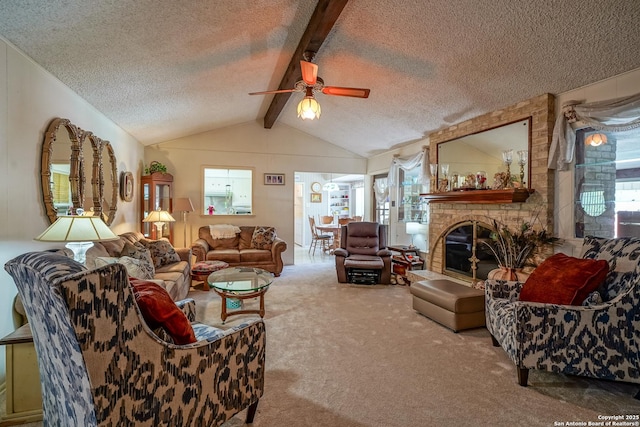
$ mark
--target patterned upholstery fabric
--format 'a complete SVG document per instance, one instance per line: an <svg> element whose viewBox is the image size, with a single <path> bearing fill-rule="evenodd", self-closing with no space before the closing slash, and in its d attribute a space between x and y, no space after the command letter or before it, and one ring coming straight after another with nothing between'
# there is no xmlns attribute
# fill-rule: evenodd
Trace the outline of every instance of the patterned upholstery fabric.
<svg viewBox="0 0 640 427"><path fill-rule="evenodd" d="M155 274L155 265L150 252L142 243L138 242L130 243L126 242L120 254L120 257L128 256L139 261L140 268L144 271L144 277L132 276L134 277L148 279L153 278ZM95 267L101 266L97 261Z"/></svg>
<svg viewBox="0 0 640 427"><path fill-rule="evenodd" d="M271 250L274 241L276 237L276 232L274 227L269 227L257 226L254 231L252 237L251 243L251 247L254 249Z"/></svg>
<svg viewBox="0 0 640 427"><path fill-rule="evenodd" d="M225 331L194 323L194 331L199 341L183 346L167 343L156 336L144 322L129 286L125 268L120 263L89 270L67 257L46 252L32 252L16 257L4 266L16 283L32 329L39 362L45 426L155 426L159 425L184 426L189 425L218 426L243 409L249 407L247 418L252 418L264 388L265 328L261 318ZM194 301L188 300L177 304L191 321L195 318Z"/></svg>
<svg viewBox="0 0 640 427"><path fill-rule="evenodd" d="M175 263L180 261L180 257L176 252L171 243L165 240L150 240L144 239L140 241L149 251L152 259L156 268Z"/></svg>
<svg viewBox="0 0 640 427"><path fill-rule="evenodd" d="M610 298L599 304L596 296L590 296L592 300L588 306L573 306L525 302L518 299L523 283L490 280L486 280L486 325L492 336L521 370L534 369L613 380L640 383L640 354L640 238L603 239L586 237L583 244L583 258L605 259L611 267L605 286ZM526 385L526 375L520 384Z"/></svg>

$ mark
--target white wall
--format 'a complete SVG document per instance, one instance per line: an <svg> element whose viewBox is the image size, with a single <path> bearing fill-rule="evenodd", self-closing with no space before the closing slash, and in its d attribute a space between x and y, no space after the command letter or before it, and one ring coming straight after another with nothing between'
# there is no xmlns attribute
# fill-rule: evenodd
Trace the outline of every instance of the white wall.
<svg viewBox="0 0 640 427"><path fill-rule="evenodd" d="M556 111L560 113L563 103L571 100L583 101L587 103L612 99L640 93L640 68L584 87L563 93L556 97ZM555 207L554 218L558 237L565 239L567 251L573 250L573 256L579 256L583 239L574 239L574 168L572 164L568 171L556 171L555 186L557 190L555 196Z"/></svg>
<svg viewBox="0 0 640 427"><path fill-rule="evenodd" d="M50 245L33 241L49 224L43 204L40 183L41 150L45 131L53 118L62 117L112 143L117 160L118 171L133 171L135 176L139 176L144 151L143 146L108 119L83 99L15 48L4 39L0 38L0 266L19 254L33 250L41 250L62 245ZM12 318L12 306L17 290L11 277L1 268L0 273L0 338L15 330ZM112 228L116 234L136 229L136 216L139 203L137 193L132 203L118 202L118 209ZM5 352L3 347L0 351L0 386L5 382Z"/></svg>
<svg viewBox="0 0 640 427"><path fill-rule="evenodd" d="M278 122L272 129L265 129L259 122L249 122L243 124L194 135L145 147L145 164L155 160L165 164L174 178L174 197L189 197L192 201L196 212L189 214L188 243L196 240L199 227L216 223L231 223L237 225L263 225L274 226L278 235L288 243L288 248L283 255L283 262L288 265L294 263L294 208L295 172L324 172L366 174L367 159ZM213 166L254 168L253 216L211 216L198 214L202 208L201 194L202 190L202 167ZM265 173L285 174L285 185L263 185L263 177ZM182 222L175 223L174 234L177 243L182 241L183 231Z"/></svg>

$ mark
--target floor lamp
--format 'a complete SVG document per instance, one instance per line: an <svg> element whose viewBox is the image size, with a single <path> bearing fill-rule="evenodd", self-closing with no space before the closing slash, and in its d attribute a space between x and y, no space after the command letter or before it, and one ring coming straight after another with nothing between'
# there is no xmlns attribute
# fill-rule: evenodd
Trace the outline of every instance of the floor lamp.
<svg viewBox="0 0 640 427"><path fill-rule="evenodd" d="M184 238L184 247L187 247L186 240L187 218L187 214L194 211L194 208L190 198L176 198L173 204L173 213L181 212L182 216L182 220L184 228L183 230Z"/></svg>

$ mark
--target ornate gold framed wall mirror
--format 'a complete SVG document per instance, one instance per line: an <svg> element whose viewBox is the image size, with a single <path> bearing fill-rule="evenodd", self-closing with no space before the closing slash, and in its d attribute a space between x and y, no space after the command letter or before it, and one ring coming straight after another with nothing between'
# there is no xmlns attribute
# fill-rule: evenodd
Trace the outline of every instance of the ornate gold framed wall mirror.
<svg viewBox="0 0 640 427"><path fill-rule="evenodd" d="M75 214L76 208L83 208L86 213L93 212L94 215L101 216L108 226L113 222L117 208L118 180L115 154L110 143L101 139L89 131L85 131L63 118L56 118L50 124L46 132L42 150L41 171L41 179L43 198L47 216L52 224L60 215Z"/></svg>

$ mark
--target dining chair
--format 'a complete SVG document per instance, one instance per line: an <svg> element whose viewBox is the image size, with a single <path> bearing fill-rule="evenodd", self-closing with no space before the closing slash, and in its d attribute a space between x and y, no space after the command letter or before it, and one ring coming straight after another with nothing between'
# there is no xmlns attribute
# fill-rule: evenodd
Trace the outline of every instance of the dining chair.
<svg viewBox="0 0 640 427"><path fill-rule="evenodd" d="M309 216L309 220L311 231L312 236L312 240L310 245L309 254L313 248L313 255L315 255L315 251L318 244L320 242L323 252L323 253L329 250L331 241L333 236L329 234L323 234L319 233L316 227L315 220L314 216Z"/></svg>

